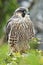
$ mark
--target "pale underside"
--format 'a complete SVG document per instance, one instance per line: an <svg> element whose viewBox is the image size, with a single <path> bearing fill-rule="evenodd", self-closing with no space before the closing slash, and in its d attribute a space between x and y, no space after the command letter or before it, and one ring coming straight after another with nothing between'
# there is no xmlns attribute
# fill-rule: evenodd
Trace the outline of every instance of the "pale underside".
<svg viewBox="0 0 43 65"><path fill-rule="evenodd" d="M29 16L25 16L25 18L17 18L16 20L16 18L12 20L11 31L10 29L9 35L8 42L10 46L10 50L13 52L24 52L29 49L30 45L29 47L29 40L33 38L34 37L33 26L32 22L31 21L28 17Z"/></svg>

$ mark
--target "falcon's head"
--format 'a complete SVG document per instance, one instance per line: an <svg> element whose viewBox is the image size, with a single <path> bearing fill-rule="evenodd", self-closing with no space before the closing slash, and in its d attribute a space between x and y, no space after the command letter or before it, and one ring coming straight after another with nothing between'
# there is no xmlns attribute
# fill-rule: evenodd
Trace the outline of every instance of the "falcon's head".
<svg viewBox="0 0 43 65"><path fill-rule="evenodd" d="M27 8L23 7L19 7L21 8L17 8L15 11L15 14L22 17L25 17L26 14L29 15L31 14L29 13Z"/></svg>

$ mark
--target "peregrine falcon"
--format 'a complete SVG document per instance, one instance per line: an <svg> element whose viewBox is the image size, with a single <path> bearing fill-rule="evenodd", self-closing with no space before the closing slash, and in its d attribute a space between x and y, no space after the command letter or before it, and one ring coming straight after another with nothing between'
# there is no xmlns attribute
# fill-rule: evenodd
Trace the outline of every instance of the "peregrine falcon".
<svg viewBox="0 0 43 65"><path fill-rule="evenodd" d="M24 7L19 7L21 8L17 8L14 13L14 14L9 20L7 24L6 31L7 36L10 49L11 52L19 52L23 53L24 52L30 48L29 43L29 42L34 36L33 25L32 21L31 21L29 16L30 14L28 11L28 9Z"/></svg>

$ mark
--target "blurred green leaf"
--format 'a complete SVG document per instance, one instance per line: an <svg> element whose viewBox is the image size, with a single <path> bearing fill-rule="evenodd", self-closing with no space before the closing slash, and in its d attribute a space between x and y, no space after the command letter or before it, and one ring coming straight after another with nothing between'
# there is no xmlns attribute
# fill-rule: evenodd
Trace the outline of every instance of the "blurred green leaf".
<svg viewBox="0 0 43 65"><path fill-rule="evenodd" d="M0 30L1 28L0 33L0 37L2 37L3 33L3 28L7 22L7 21L12 15L15 10L18 6L17 0L0 0Z"/></svg>

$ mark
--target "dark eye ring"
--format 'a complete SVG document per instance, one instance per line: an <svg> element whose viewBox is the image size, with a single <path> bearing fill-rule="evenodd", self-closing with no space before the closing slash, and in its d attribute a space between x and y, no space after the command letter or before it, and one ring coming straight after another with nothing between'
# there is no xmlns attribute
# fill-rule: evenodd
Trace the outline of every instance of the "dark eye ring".
<svg viewBox="0 0 43 65"><path fill-rule="evenodd" d="M23 12L22 15L22 17L25 17L25 14L27 13Z"/></svg>

